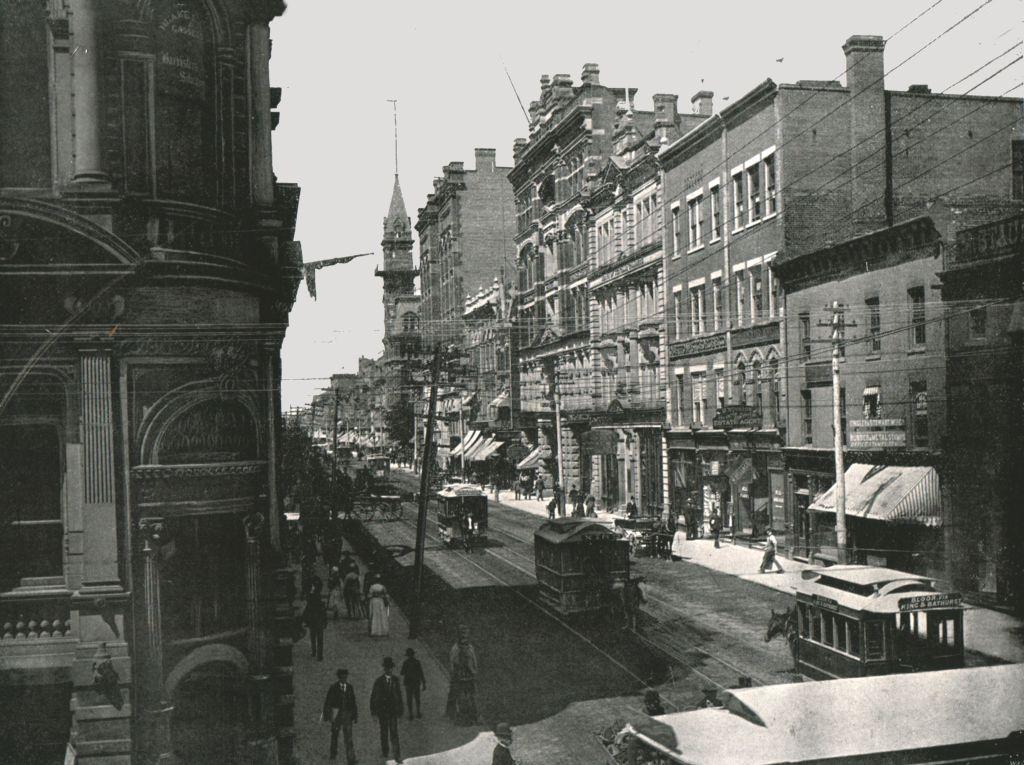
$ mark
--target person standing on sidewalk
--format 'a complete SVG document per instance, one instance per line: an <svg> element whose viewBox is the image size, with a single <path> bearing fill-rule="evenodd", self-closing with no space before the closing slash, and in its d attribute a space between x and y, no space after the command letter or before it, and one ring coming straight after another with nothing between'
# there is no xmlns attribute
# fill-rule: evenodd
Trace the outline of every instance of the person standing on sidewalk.
<svg viewBox="0 0 1024 765"><path fill-rule="evenodd" d="M457 642L452 646L449 655L451 683L448 696L446 713L457 725L474 725L477 720L477 711L475 697L475 678L478 667L474 646L469 642L469 628L462 624L459 628L459 636Z"/></svg>
<svg viewBox="0 0 1024 765"><path fill-rule="evenodd" d="M402 763L398 729L398 722L404 710L401 688L397 678L393 676L394 661L389 655L382 660L383 673L375 682L371 691L370 706L371 713L378 721L382 756L387 759L392 748L396 762Z"/></svg>
<svg viewBox="0 0 1024 765"><path fill-rule="evenodd" d="M500 722L495 727L494 731L497 742L492 755L492 765L515 765L515 762L511 755L512 735L512 729L508 723Z"/></svg>
<svg viewBox="0 0 1024 765"><path fill-rule="evenodd" d="M714 510L709 521L709 527L714 539L714 544L715 548L720 548L720 536L722 525L721 518L717 510Z"/></svg>
<svg viewBox="0 0 1024 765"><path fill-rule="evenodd" d="M537 501L543 501L544 497L545 481L544 483L543 477L538 475L535 484L537 495Z"/></svg>
<svg viewBox="0 0 1024 765"><path fill-rule="evenodd" d="M305 608L303 614L303 621L309 630L311 650L311 656L319 661L323 661L323 638L327 620L326 608L321 597L322 584L318 578L307 595Z"/></svg>
<svg viewBox="0 0 1024 765"><path fill-rule="evenodd" d="M426 689L424 672L421 663L415 657L415 651L411 647L406 650L406 658L403 663L400 673L405 687L408 710L409 720L414 720L414 706L416 718L422 718L420 702L421 702L421 691Z"/></svg>
<svg viewBox="0 0 1024 765"><path fill-rule="evenodd" d="M772 568L773 566L777 567L778 573L784 573L784 569L778 561L776 556L777 550L777 541L772 529L770 527L767 531L767 536L763 558L759 569L760 573L766 573L766 569Z"/></svg>
<svg viewBox="0 0 1024 765"><path fill-rule="evenodd" d="M369 635L377 637L388 637L389 631L390 603L388 593L384 585L378 580L371 585L368 591Z"/></svg>
<svg viewBox="0 0 1024 765"><path fill-rule="evenodd" d="M352 726L357 722L358 714L354 690L347 680L349 674L347 669L341 668L336 671L337 681L329 687L323 706L322 720L331 723L330 760L337 759L339 730L343 735L347 764L352 765L357 762L353 743Z"/></svg>
<svg viewBox="0 0 1024 765"><path fill-rule="evenodd" d="M552 498L555 500L559 517L565 517L565 495L562 487L558 482L554 482L552 489Z"/></svg>

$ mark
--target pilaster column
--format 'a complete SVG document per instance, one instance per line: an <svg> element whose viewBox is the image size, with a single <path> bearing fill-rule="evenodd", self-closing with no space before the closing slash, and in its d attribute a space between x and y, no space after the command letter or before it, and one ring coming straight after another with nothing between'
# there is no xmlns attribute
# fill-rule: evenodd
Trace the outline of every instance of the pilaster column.
<svg viewBox="0 0 1024 765"><path fill-rule="evenodd" d="M97 34L100 0L72 0L72 21L73 43L72 49L73 75L73 97L75 140L74 182L106 183L108 178L101 168L100 134L101 124L99 89L99 54Z"/></svg>
<svg viewBox="0 0 1024 765"><path fill-rule="evenodd" d="M160 596L160 549L165 536L163 519L150 517L139 520L139 529L143 544L143 592L145 611L146 666L144 698L147 733L146 746L146 762L171 763L175 761L172 751L170 720L173 707L165 697L164 682L162 620Z"/></svg>
<svg viewBox="0 0 1024 765"><path fill-rule="evenodd" d="M251 157L253 201L257 207L271 207L274 202L274 190L272 166L271 115L270 83L269 76L270 43L269 24L264 21L255 21L248 27L249 57L249 77L251 96Z"/></svg>
<svg viewBox="0 0 1024 765"><path fill-rule="evenodd" d="M111 374L111 355L106 349L89 349L80 353L81 424L84 494L83 517L83 589L120 587L118 573L115 498L113 405Z"/></svg>
<svg viewBox="0 0 1024 765"><path fill-rule="evenodd" d="M248 761L261 764L277 762L277 747L274 741L275 699L270 675L266 673L265 629L261 591L262 584L261 561L261 538L266 521L262 513L253 512L243 517L243 527L245 535L245 558L247 605L247 629L249 660L253 671L250 676L252 708L251 725L248 743Z"/></svg>

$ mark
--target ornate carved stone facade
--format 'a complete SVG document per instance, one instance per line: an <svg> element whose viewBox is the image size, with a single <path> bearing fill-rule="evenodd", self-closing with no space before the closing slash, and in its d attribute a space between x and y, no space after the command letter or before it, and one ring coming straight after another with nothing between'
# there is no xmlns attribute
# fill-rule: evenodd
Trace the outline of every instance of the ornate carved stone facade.
<svg viewBox="0 0 1024 765"><path fill-rule="evenodd" d="M186 761L291 761L290 652L261 650L285 624L262 617L283 590L276 566L281 559L275 468L280 376L279 347L300 276L301 253L293 237L299 190L272 178L268 25L284 4L251 0L158 0L142 3L59 0L6 3L0 23L0 56L19 65L0 75L6 105L18 104L22 119L0 121L0 326L0 521L6 529L0 537L0 708L5 720L5 756L24 762L73 756L77 762L149 762L173 754ZM194 730L184 721L204 708L194 680L215 668L228 705L218 717L232 722L222 730ZM32 704L37 714L16 714L14 703ZM257 512L269 522L245 524Z"/></svg>

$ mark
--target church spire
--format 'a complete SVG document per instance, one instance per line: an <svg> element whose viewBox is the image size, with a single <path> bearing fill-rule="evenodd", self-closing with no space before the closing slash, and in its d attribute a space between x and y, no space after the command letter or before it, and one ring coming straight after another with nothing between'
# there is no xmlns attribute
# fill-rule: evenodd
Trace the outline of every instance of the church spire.
<svg viewBox="0 0 1024 765"><path fill-rule="evenodd" d="M394 234L410 235L411 229L410 219L407 213L397 172L394 177L393 189L388 214L384 222L385 235Z"/></svg>

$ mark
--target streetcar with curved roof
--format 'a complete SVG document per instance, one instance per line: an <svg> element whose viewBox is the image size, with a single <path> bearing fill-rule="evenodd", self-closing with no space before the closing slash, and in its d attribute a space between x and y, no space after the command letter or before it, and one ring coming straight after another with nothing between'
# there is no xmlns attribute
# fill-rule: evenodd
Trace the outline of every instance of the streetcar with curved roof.
<svg viewBox="0 0 1024 765"><path fill-rule="evenodd" d="M435 493L432 498L435 510L439 535L446 546L453 547L459 546L469 550L476 544L486 544L488 519L488 502L486 494L477 486L470 484L451 484Z"/></svg>
<svg viewBox="0 0 1024 765"><path fill-rule="evenodd" d="M629 556L629 544L605 525L589 519L568 517L550 520L538 528L534 535L535 569L540 600L563 616L604 610L612 605L614 592L630 581Z"/></svg>

